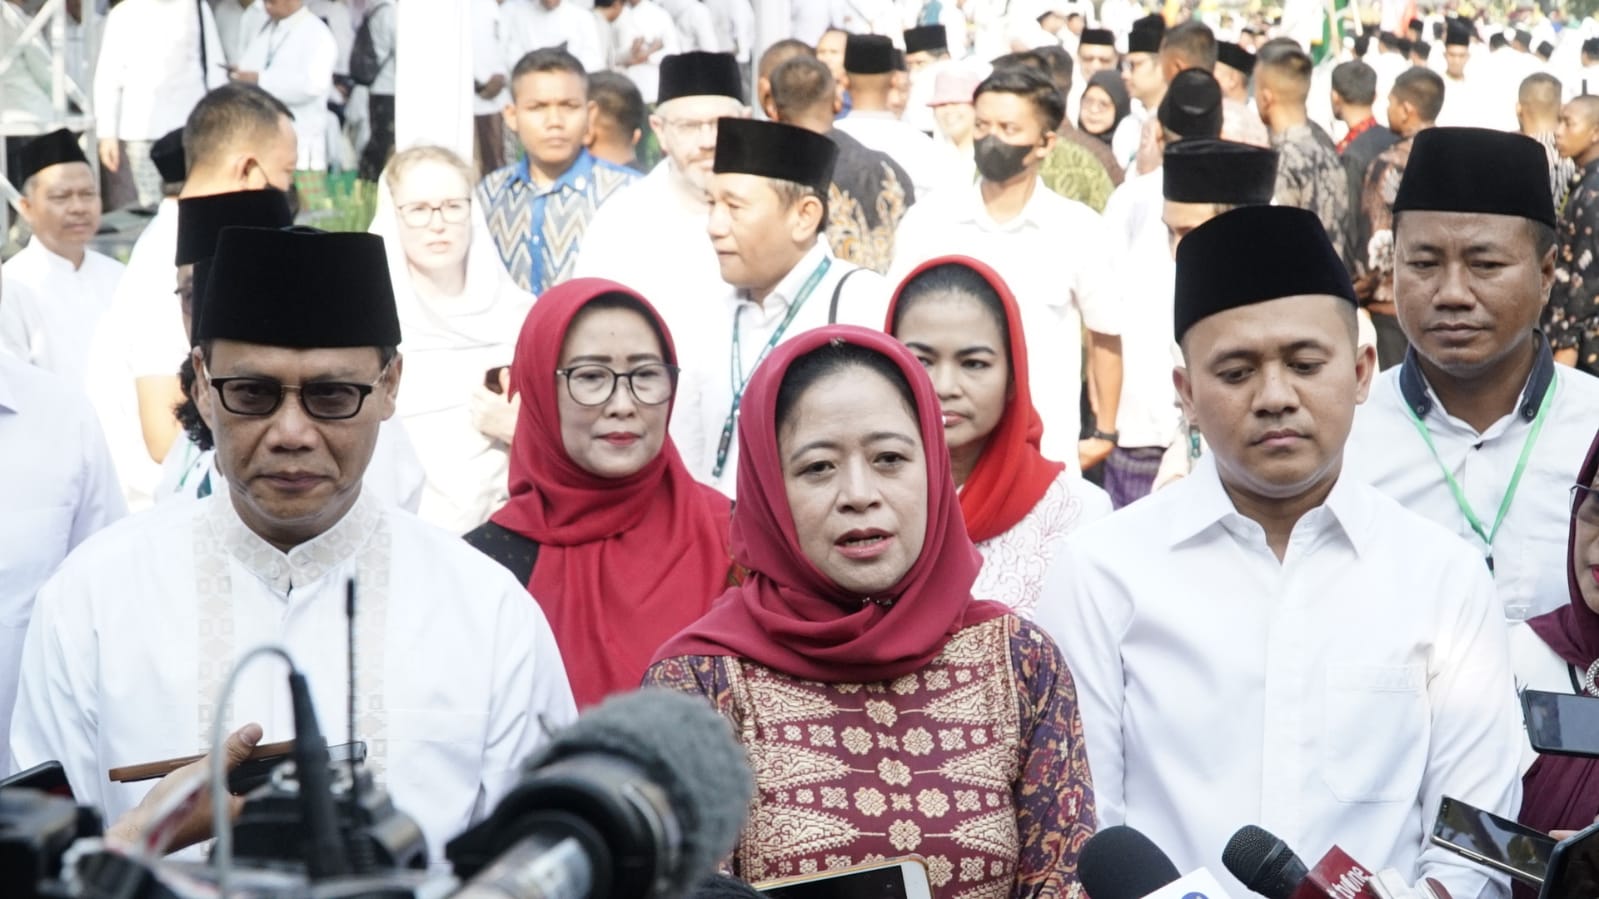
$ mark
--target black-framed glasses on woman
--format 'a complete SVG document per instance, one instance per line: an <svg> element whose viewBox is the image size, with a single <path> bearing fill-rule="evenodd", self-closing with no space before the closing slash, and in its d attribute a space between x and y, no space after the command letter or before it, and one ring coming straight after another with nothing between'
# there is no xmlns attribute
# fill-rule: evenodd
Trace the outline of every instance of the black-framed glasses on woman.
<svg viewBox="0 0 1599 899"><path fill-rule="evenodd" d="M279 408L286 394L291 391L298 393L302 408L310 418L322 420L347 420L359 414L365 399L382 380L389 368L387 363L376 379L370 383L331 381L314 381L298 385L288 385L271 378L240 376L207 379L210 386L217 391L224 409L236 415L254 417L272 416Z"/></svg>
<svg viewBox="0 0 1599 899"><path fill-rule="evenodd" d="M614 394L618 381L625 379L633 396L639 403L650 406L663 404L672 397L680 370L678 366L652 362L622 373L594 363L555 370L557 375L565 378L569 395L578 404L586 406L600 406L608 402Z"/></svg>
<svg viewBox="0 0 1599 899"><path fill-rule="evenodd" d="M1570 488L1570 507L1572 515L1581 514L1592 521L1599 522L1599 489L1588 485L1577 483Z"/></svg>
<svg viewBox="0 0 1599 899"><path fill-rule="evenodd" d="M421 202L405 204L397 207L401 221L409 227L418 228L425 227L430 224L435 213L439 214L446 224L459 224L466 221L470 214L471 202L469 198L452 198L437 204Z"/></svg>

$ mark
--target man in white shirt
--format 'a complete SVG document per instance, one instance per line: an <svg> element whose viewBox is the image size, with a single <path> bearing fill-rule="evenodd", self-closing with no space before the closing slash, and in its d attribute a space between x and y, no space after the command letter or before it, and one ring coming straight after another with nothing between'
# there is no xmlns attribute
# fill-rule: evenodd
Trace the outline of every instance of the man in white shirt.
<svg viewBox="0 0 1599 899"><path fill-rule="evenodd" d="M708 231L725 285L718 295L704 297L696 328L682 333L684 368L672 422L673 439L691 472L700 480L734 496L738 453L736 431L739 403L750 376L774 346L805 331L837 322L881 329L887 313L888 289L882 276L833 257L824 237L827 199L838 149L826 136L792 125L744 119L725 119L719 124Z"/></svg>
<svg viewBox="0 0 1599 899"><path fill-rule="evenodd" d="M269 18L267 24L250 38L239 64L228 68L233 80L256 84L280 100L292 113L297 140L297 171L301 180L310 181L327 171L327 101L331 90L337 46L331 30L304 6L304 0L262 0Z"/></svg>
<svg viewBox="0 0 1599 899"><path fill-rule="evenodd" d="M173 263L177 242L176 204L163 204L132 248L129 263L92 338L86 376L86 390L99 415L130 508L138 512L149 505L160 476L160 464L181 431L172 411L183 399L176 372L190 346L173 293L176 283ZM298 156L296 134L288 107L260 87L234 82L209 93L195 107L184 129L188 174L180 198L268 188L287 191L291 185Z"/></svg>
<svg viewBox="0 0 1599 899"><path fill-rule="evenodd" d="M1472 43L1476 33L1470 23L1452 16L1447 22L1444 53L1445 67L1443 78L1446 86L1444 106L1438 117L1438 125L1464 127L1494 127L1495 116L1486 90L1488 74L1483 60L1473 60Z"/></svg>
<svg viewBox="0 0 1599 899"><path fill-rule="evenodd" d="M716 256L705 231L719 122L726 117L747 117L741 73L732 55L694 52L666 57L661 64L658 105L650 118L651 129L659 136L665 158L644 178L611 196L588 223L573 277L605 277L633 288L657 307L675 336L687 334L702 326L704 303L725 291Z"/></svg>
<svg viewBox="0 0 1599 899"><path fill-rule="evenodd" d="M1491 572L1506 617L1520 620L1559 607L1567 598L1566 538L1569 521L1568 495L1599 417L1599 379L1553 363L1549 342L1537 328L1555 276L1555 220L1544 147L1523 135L1470 129L1431 128L1417 134L1393 204L1394 291L1399 324L1412 345L1402 364L1383 372L1357 418L1349 449L1350 472L1466 540L1478 552L1478 564Z"/></svg>
<svg viewBox="0 0 1599 899"><path fill-rule="evenodd" d="M852 105L849 113L839 120L836 127L871 148L887 154L911 175L918 199L926 199L938 187L958 185L954 167L929 136L899 118L891 109L890 98L895 67L893 42L887 36L852 34L847 40L844 58L844 80Z"/></svg>
<svg viewBox="0 0 1599 899"><path fill-rule="evenodd" d="M180 0L125 0L111 9L104 22L94 78L93 98L101 161L105 168L117 173L126 161L137 189L139 205L154 206L160 198L159 178L148 159L149 144L179 126L206 91L225 82L227 59L208 3L197 4Z"/></svg>
<svg viewBox="0 0 1599 899"><path fill-rule="evenodd" d="M0 97L4 97L4 104L0 111L0 122L7 124L30 124L47 122L54 117L53 90L50 54L35 41L21 47L5 70L0 72ZM0 0L0 45L9 49L16 46L22 33L31 23L31 18L20 0Z"/></svg>
<svg viewBox="0 0 1599 899"><path fill-rule="evenodd" d="M500 16L500 0L472 0L473 104L475 146L481 172L489 172L504 166L505 136L502 111L509 101L509 74L514 62L508 58L506 47L506 28Z"/></svg>
<svg viewBox="0 0 1599 899"><path fill-rule="evenodd" d="M108 782L108 767L191 753L208 745L219 688L242 655L266 642L284 646L308 679L320 720L332 741L346 740L346 589L354 582L358 737L367 740L370 768L400 809L415 817L436 859L443 844L493 805L515 779L520 760L576 714L559 652L548 625L521 583L455 538L368 497L360 484L383 421L392 415L401 374L400 331L381 239L371 235L235 228L223 231L195 331L199 410L215 436L229 489L197 502L173 503L134 517L73 554L40 592L25 644L11 739L13 768L60 759L77 798L113 820L137 803L149 786ZM294 725L280 666L255 666L242 673L224 725L260 722L266 741L288 738Z"/></svg>
<svg viewBox="0 0 1599 899"><path fill-rule="evenodd" d="M267 15L262 0L217 0L212 8L226 63L237 65L240 60L249 39L267 24Z"/></svg>
<svg viewBox="0 0 1599 899"><path fill-rule="evenodd" d="M671 16L653 0L634 0L625 4L612 29L612 56L624 73L633 80L647 104L657 103L661 62L667 57L681 52L679 33Z"/></svg>
<svg viewBox="0 0 1599 899"><path fill-rule="evenodd" d="M100 195L93 172L74 135L62 129L23 143L19 154L22 195L19 208L33 235L26 246L7 263L7 277L21 289L0 308L0 347L29 363L58 374L78 389L83 385L94 328L110 302L124 268L121 263L87 247L100 225Z"/></svg>
<svg viewBox="0 0 1599 899"><path fill-rule="evenodd" d="M1174 375L1185 411L1211 448L1188 477L1074 534L1053 561L1035 619L1060 644L1077 688L1100 825L1126 824L1146 833L1183 871L1206 866L1235 897L1248 893L1219 863L1222 849L1236 829L1254 823L1276 834L1305 859L1316 859L1336 843L1371 869L1395 867L1409 882L1435 876L1456 899L1507 896L1508 879L1428 842L1431 823L1445 794L1508 817L1518 810L1521 730L1504 626L1485 570L1460 540L1341 470L1345 438L1376 367L1374 348L1358 347L1355 296L1346 271L1314 213L1290 207L1247 206L1224 213L1190 232L1177 247L1174 332L1183 349Z"/></svg>
<svg viewBox="0 0 1599 899"><path fill-rule="evenodd" d="M513 63L527 53L537 49L562 46L580 61L587 71L597 71L606 67L606 55L601 45L593 11L570 0L504 0L501 7L501 19L507 30L507 42L510 50L509 57Z"/></svg>
<svg viewBox="0 0 1599 899"><path fill-rule="evenodd" d="M31 615L35 593L66 555L91 535L126 513L108 452L92 409L80 393L61 379L0 352L0 469L5 472L6 514L0 522L0 770L9 770L6 743L25 633ZM12 294L7 291L2 302L12 300Z"/></svg>
<svg viewBox="0 0 1599 899"><path fill-rule="evenodd" d="M1076 470L1101 462L1113 449L1122 375L1120 340L1121 317L1111 273L1109 246L1099 216L1086 206L1053 193L1040 181L1037 170L1053 149L1065 102L1049 78L1030 69L1010 67L997 71L977 87L975 100L977 184L923 198L918 187L917 202L900 223L889 281L895 284L923 261L947 254L965 254L984 260L1002 275L1017 299L1029 345L1048 348L1029 355L1030 381L1048 386L1033 397L1044 424L1042 452ZM1079 444L1081 367L1085 326L1098 426L1093 437Z"/></svg>
<svg viewBox="0 0 1599 899"><path fill-rule="evenodd" d="M910 83L904 120L919 131L930 134L936 130L936 123L929 105L938 73L949 65L951 57L947 31L940 25L927 25L907 29L903 34L905 49L905 61Z"/></svg>

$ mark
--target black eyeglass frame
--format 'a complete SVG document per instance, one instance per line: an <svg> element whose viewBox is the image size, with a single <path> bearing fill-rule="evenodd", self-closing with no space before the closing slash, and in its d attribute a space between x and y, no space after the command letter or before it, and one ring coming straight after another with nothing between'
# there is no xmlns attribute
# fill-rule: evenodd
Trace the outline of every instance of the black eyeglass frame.
<svg viewBox="0 0 1599 899"><path fill-rule="evenodd" d="M625 372L618 372L606 366L594 363L555 369L555 374L565 380L569 397L581 406L590 407L600 407L609 402L615 394L618 383L625 378L629 391L636 402L646 406L659 406L671 401L675 394L678 379L681 370L679 366L666 363L649 363ZM585 369L593 369L606 372L611 378L610 386L603 398L595 402L587 402L577 397L573 390L571 380L572 374ZM639 396L633 378L638 374L653 367L666 370L671 386L665 398L654 402L648 401Z"/></svg>
<svg viewBox="0 0 1599 899"><path fill-rule="evenodd" d="M291 391L298 393L301 407L308 417L321 421L343 421L351 419L359 415L366 399L383 380L392 364L392 360L384 365L377 378L370 383L335 381L314 381L307 384L289 385L272 378L249 376L236 376L217 378L207 378L208 385L215 389L222 407L231 414L243 417L266 418L276 414L282 406L286 394ZM337 416L321 415L312 410L306 400L304 392L306 387L336 387L353 389L358 393L354 410L347 415ZM278 392L277 398L269 409L259 412L237 410L229 404L225 388L229 383L248 382L266 385L276 385Z"/></svg>

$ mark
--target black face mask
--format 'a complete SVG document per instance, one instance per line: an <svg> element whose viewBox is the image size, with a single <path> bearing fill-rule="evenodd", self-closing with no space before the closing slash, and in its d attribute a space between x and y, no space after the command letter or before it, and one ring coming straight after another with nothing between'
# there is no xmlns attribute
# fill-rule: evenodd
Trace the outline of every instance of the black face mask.
<svg viewBox="0 0 1599 899"><path fill-rule="evenodd" d="M986 180L996 182L1006 181L1014 177L1024 169L1027 156L1036 148L1032 145L1014 145L1006 143L994 135L988 135L974 142L974 160L977 171Z"/></svg>

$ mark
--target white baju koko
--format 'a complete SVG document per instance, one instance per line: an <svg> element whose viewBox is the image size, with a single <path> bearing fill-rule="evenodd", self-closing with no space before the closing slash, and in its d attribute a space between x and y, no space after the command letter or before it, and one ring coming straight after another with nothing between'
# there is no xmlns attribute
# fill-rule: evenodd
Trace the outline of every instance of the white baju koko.
<svg viewBox="0 0 1599 899"><path fill-rule="evenodd" d="M682 371L670 427L672 438L692 475L731 497L735 495L738 454L735 416L729 429L724 461L719 472L716 463L723 446L724 427L733 413L735 376L746 383L795 303L803 302L775 344L831 323L853 324L881 331L887 312L890 288L881 275L833 257L826 241L821 238L778 284L760 306L723 282L719 295L705 297L704 312L693 329L673 329ZM733 371L734 330L738 333L739 373ZM837 316L830 322L834 292L838 293Z"/></svg>
<svg viewBox="0 0 1599 899"><path fill-rule="evenodd" d="M1525 619L1567 604L1566 546L1570 516L1569 493L1592 441L1595 421L1599 419L1599 379L1573 369L1555 365L1545 345L1516 410L1481 432L1447 413L1412 357L1376 377L1367 402L1358 408L1345 454L1346 472L1373 485L1409 509L1436 522L1466 540L1478 553L1477 565L1486 568L1485 557L1493 558L1493 578L1506 618ZM1553 401L1491 550L1468 522L1442 472L1445 465L1461 487L1482 528L1490 532L1529 436L1546 389L1553 385ZM1412 418L1412 410L1425 424L1439 456L1435 458Z"/></svg>
<svg viewBox="0 0 1599 899"><path fill-rule="evenodd" d="M238 65L239 69L258 73L260 86L288 106L293 114L298 150L296 168L305 171L323 171L327 169L327 103L338 53L337 43L331 30L306 7L282 19L273 19L248 39Z"/></svg>
<svg viewBox="0 0 1599 899"><path fill-rule="evenodd" d="M605 68L605 52L601 45L593 11L568 0L560 0L554 9L546 9L541 0L504 0L501 6L501 19L506 31L513 61L536 49L562 46L582 64L586 71L595 72Z"/></svg>
<svg viewBox="0 0 1599 899"><path fill-rule="evenodd" d="M8 770L7 736L23 642L37 591L69 552L98 530L125 515L125 507L94 412L79 392L63 380L0 353L0 471L5 472L4 497L5 515L0 517L0 771Z"/></svg>
<svg viewBox="0 0 1599 899"><path fill-rule="evenodd" d="M1299 519L1281 562L1268 546L1262 526L1236 511L1208 455L1188 477L1069 537L1049 573L1036 620L1059 643L1075 678L1101 825L1127 824L1145 833L1183 872L1206 866L1235 897L1249 893L1221 864L1221 851L1237 828L1254 823L1275 834L1309 862L1336 844L1369 869L1396 868L1408 882L1435 876L1455 899L1506 896L1509 880L1428 842L1433 820L1445 794L1512 819L1519 808L1522 730L1502 618L1488 575L1469 546L1352 477L1340 477L1325 502Z"/></svg>
<svg viewBox="0 0 1599 899"><path fill-rule="evenodd" d="M152 783L112 784L108 768L204 751L209 743L218 694L235 660L254 647L273 642L286 647L309 682L322 730L333 743L346 741L346 583L356 580L357 739L365 740L373 776L420 825L435 864L447 840L487 813L517 778L521 760L576 715L559 650L539 607L505 570L454 537L363 497L332 529L284 554L247 529L224 493L205 500L167 504L109 528L75 552L40 592L22 658L22 673L11 738L14 768L60 759L77 798L113 821L147 793ZM261 662L245 669L226 712L226 728L259 721L269 742L293 737L292 712L282 664Z"/></svg>
<svg viewBox="0 0 1599 899"><path fill-rule="evenodd" d="M63 377L75 387L84 388L91 343L96 324L109 305L125 266L93 249L85 249L83 262L78 266L51 251L35 238L9 261L4 267L5 297L0 306L0 347L25 361Z"/></svg>

